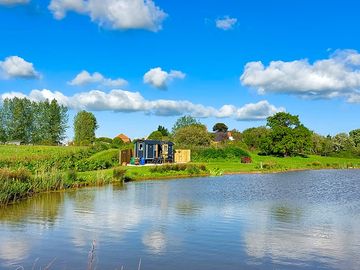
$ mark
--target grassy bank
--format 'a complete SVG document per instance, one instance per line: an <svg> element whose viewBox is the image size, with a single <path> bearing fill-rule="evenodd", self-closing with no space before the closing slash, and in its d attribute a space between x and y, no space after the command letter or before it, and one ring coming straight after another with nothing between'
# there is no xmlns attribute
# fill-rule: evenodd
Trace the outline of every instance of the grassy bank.
<svg viewBox="0 0 360 270"><path fill-rule="evenodd" d="M325 157L318 156L281 158L265 156L260 156L255 153L246 153L252 157L252 164L242 164L236 155L244 155L241 151L232 149L232 151L206 150L194 156L195 162L188 164L165 165L159 166L130 166L122 167L117 165L118 149L107 149L103 147L59 147L37 146L0 146L0 205L5 205L30 196L35 193L93 185L101 185L118 181L132 181L150 179L179 178L198 176L216 176L224 174L245 173L262 173L283 172L297 170L320 169L337 169L360 168L360 159L353 158Z"/></svg>
<svg viewBox="0 0 360 270"><path fill-rule="evenodd" d="M158 170L154 170L153 167L147 166L117 167L123 169L125 179L133 181L141 180L154 179L179 178L197 176L216 176L225 174L258 173L271 173L292 171L301 170L334 169L360 169L360 159L350 158L324 157L318 156L281 158L264 156L259 156L255 154L251 154L253 162L249 164L242 164L239 160L234 160L199 162L190 163L188 166L193 166L202 168L200 171L196 170ZM88 171L90 172L79 173L83 178L90 179L94 178L99 171ZM113 173L112 169L102 170L101 172L110 177ZM158 166L160 169L162 166Z"/></svg>

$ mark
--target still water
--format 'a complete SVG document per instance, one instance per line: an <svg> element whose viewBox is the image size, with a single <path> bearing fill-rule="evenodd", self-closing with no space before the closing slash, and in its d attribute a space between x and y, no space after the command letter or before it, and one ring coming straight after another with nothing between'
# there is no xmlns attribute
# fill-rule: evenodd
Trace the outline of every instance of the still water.
<svg viewBox="0 0 360 270"><path fill-rule="evenodd" d="M98 269L137 269L141 258L141 269L160 270L185 269L189 270L212 269L360 269L360 170L343 171L310 171L263 175L236 175L230 176L130 183L123 186L110 186L44 194L0 210L0 269L15 269L19 266L29 269L43 269L52 261L52 269L87 269L91 244L95 239L94 266Z"/></svg>

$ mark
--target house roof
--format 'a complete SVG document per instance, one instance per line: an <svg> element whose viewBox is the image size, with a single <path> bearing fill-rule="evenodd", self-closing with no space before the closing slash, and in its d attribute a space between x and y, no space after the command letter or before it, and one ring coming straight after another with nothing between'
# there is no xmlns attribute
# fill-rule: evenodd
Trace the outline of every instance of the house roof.
<svg viewBox="0 0 360 270"><path fill-rule="evenodd" d="M120 134L116 136L116 137L120 139L124 142L131 142L131 139L127 136L124 134Z"/></svg>

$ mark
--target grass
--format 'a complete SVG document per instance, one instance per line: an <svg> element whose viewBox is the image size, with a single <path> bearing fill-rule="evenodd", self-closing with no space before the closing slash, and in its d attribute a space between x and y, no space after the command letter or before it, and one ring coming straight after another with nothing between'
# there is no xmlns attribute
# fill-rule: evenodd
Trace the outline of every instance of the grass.
<svg viewBox="0 0 360 270"><path fill-rule="evenodd" d="M73 188L91 185L101 185L118 181L191 177L196 176L218 176L223 174L244 173L266 173L313 169L337 169L360 168L360 159L351 158L311 156L307 157L293 157L283 158L264 156L260 156L255 153L249 153L253 162L249 164L242 164L237 156L239 151L235 149L232 154L225 159L220 158L224 153L216 150L217 159L212 159L204 152L197 156L199 161L194 163L156 166L129 166L123 167L117 165L118 149L92 149L85 147L27 146L0 146L0 205L5 205L30 196L36 193L61 189Z"/></svg>

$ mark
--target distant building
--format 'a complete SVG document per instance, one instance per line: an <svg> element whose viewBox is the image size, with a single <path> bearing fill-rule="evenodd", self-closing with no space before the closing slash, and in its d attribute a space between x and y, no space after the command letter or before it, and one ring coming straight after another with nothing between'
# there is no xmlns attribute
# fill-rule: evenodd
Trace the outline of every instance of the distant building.
<svg viewBox="0 0 360 270"><path fill-rule="evenodd" d="M131 143L131 139L127 136L124 134L120 134L115 137L120 139L125 143Z"/></svg>
<svg viewBox="0 0 360 270"><path fill-rule="evenodd" d="M219 132L215 132L214 136L215 134L214 141L217 142L223 142L228 140L233 141L234 141L234 137L233 139L231 132L227 132L217 131Z"/></svg>
<svg viewBox="0 0 360 270"><path fill-rule="evenodd" d="M16 140L12 141L6 142L7 145L21 145L22 143L23 142L19 140Z"/></svg>

